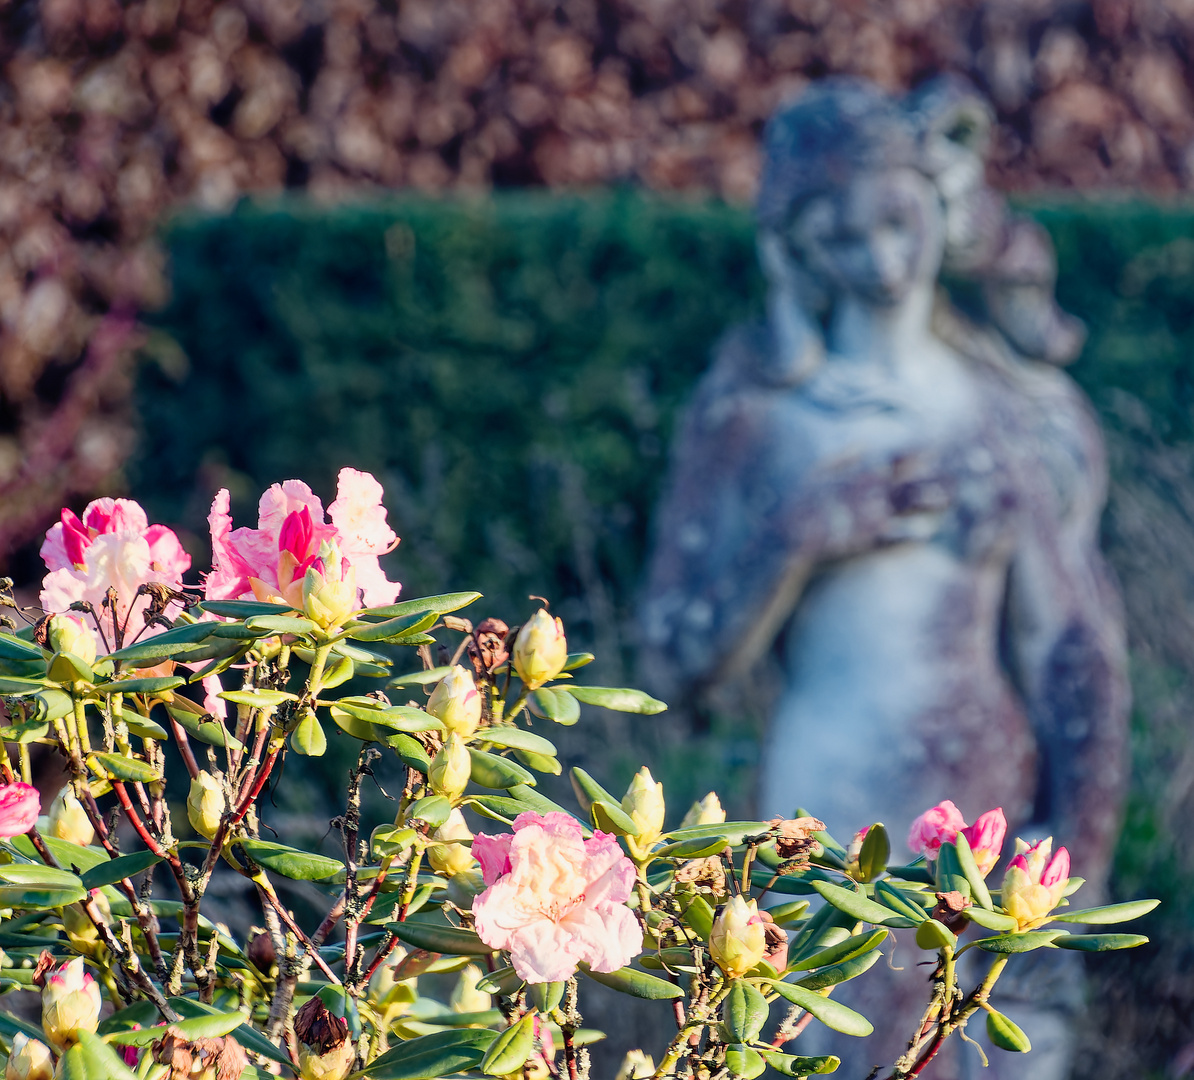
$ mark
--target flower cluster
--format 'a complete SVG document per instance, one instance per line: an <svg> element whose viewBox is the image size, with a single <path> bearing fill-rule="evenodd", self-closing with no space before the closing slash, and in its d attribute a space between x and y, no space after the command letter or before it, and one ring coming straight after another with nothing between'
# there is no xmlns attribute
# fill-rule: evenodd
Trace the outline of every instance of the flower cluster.
<svg viewBox="0 0 1194 1080"><path fill-rule="evenodd" d="M972 826L967 826L962 814L952 801L946 800L921 814L911 825L908 838L908 846L914 853L923 854L930 860L935 859L943 843L954 843L960 833L966 838L981 873L985 877L997 864L1007 831L1007 822L1002 808L996 808L981 815Z"/></svg>

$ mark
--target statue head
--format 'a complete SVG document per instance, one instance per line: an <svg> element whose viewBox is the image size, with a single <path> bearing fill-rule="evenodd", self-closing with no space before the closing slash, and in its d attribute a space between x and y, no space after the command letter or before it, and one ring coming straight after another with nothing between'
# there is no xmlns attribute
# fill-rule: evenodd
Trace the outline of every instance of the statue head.
<svg viewBox="0 0 1194 1080"><path fill-rule="evenodd" d="M914 114L873 85L855 80L831 79L817 85L772 117L764 136L764 167L757 210L764 267L774 283L786 273L802 273L819 288L812 305L824 307L843 295L852 295L870 305L897 305L917 283L934 279L941 263L944 233L941 199L925 160L922 135Z"/></svg>

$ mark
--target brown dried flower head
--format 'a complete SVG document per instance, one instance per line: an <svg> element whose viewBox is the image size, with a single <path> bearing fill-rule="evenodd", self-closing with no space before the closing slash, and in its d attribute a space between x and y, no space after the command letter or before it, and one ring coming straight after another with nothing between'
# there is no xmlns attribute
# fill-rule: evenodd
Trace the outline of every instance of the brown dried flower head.
<svg viewBox="0 0 1194 1080"><path fill-rule="evenodd" d="M295 1017L294 1026L295 1033L300 1041L322 1055L341 1046L348 1039L348 1026L347 1021L331 1013L320 998L312 997L298 1011Z"/></svg>
<svg viewBox="0 0 1194 1080"><path fill-rule="evenodd" d="M961 933L970 923L964 912L972 903L971 899L956 891L934 893L938 903L931 913L931 917L940 922L955 934Z"/></svg>
<svg viewBox="0 0 1194 1080"><path fill-rule="evenodd" d="M486 618L477 625L473 639L469 646L469 652L478 675L493 673L494 669L509 659L509 653L505 643L510 630L506 622L496 618Z"/></svg>
<svg viewBox="0 0 1194 1080"><path fill-rule="evenodd" d="M794 819L775 818L770 821L771 829L775 839L776 851L780 858L786 861L797 860L802 864L807 863L808 857L816 851L820 844L812 837L814 833L825 830L825 823L815 818L806 816ZM785 867L785 872L791 872L792 867Z"/></svg>
<svg viewBox="0 0 1194 1080"><path fill-rule="evenodd" d="M726 896L726 873L721 860L717 855L704 858L690 860L680 865L675 872L675 882L692 884L699 892L707 892L718 898Z"/></svg>
<svg viewBox="0 0 1194 1080"><path fill-rule="evenodd" d="M202 1038L191 1041L176 1027L168 1027L163 1038L153 1044L153 1061L169 1066L169 1080L239 1080L248 1063L245 1052L231 1035L215 1038Z"/></svg>

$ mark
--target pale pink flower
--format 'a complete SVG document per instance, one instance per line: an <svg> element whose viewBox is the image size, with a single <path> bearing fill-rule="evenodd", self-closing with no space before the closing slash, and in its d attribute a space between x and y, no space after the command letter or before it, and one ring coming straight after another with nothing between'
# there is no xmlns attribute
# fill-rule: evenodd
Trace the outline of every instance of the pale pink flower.
<svg viewBox="0 0 1194 1080"><path fill-rule="evenodd" d="M553 812L543 816L528 811L514 820L514 835L478 835L471 846L488 888L472 903L477 933L488 946L509 951L517 975L531 983L555 982L570 978L582 960L600 973L619 970L642 950L642 931L625 903L633 888L636 870L612 837L597 830L587 842L577 821L565 813Z"/></svg>
<svg viewBox="0 0 1194 1080"><path fill-rule="evenodd" d="M21 781L0 786L0 839L8 839L28 832L35 824L40 811L40 798L36 788Z"/></svg>
<svg viewBox="0 0 1194 1080"><path fill-rule="evenodd" d="M1017 853L1010 863L1003 879L1001 891L1001 902L1006 912L1017 920L1019 931L1032 929L1044 923L1051 912L1061 902L1070 872L1070 857L1066 848L1062 847L1052 854L1052 836L1030 847L1021 839L1016 840Z"/></svg>
<svg viewBox="0 0 1194 1080"><path fill-rule="evenodd" d="M985 878L998 862L1007 830L1007 821L1001 808L996 808L981 815L973 825L961 830L961 834L965 836L973 854L980 874Z"/></svg>
<svg viewBox="0 0 1194 1080"><path fill-rule="evenodd" d="M907 841L909 849L915 853L925 855L930 859L935 859L943 843L953 842L956 838L957 833L967 825L960 811L952 801L946 800L921 814L911 825Z"/></svg>
<svg viewBox="0 0 1194 1080"><path fill-rule="evenodd" d="M284 603L300 611L303 607L302 587L306 570L316 563L322 542L336 542L344 559L354 570L365 607L393 604L401 585L386 579L377 559L394 548L398 539L386 523L382 486L370 474L347 468L340 470L337 498L328 509L332 522L326 522L321 501L302 480L290 480L272 486L260 497L258 527L232 529L229 492L222 488L216 495L208 518L213 550L213 570L204 581L206 599L259 599Z"/></svg>
<svg viewBox="0 0 1194 1080"><path fill-rule="evenodd" d="M39 601L46 612L63 613L75 602L90 601L100 621L107 642L96 635L100 653L116 648L120 639L127 645L145 629L145 613L152 600L147 596L137 597L137 590L144 584L159 583L174 589L182 588L182 576L192 563L173 531L162 525L149 525L144 510L134 501L105 498L89 503L81 519L65 508L60 521L50 528L40 552L49 572L44 579ZM114 588L117 596L116 617L122 632L117 633L111 611L102 607L109 588ZM165 614L170 617L182 608L172 604Z"/></svg>

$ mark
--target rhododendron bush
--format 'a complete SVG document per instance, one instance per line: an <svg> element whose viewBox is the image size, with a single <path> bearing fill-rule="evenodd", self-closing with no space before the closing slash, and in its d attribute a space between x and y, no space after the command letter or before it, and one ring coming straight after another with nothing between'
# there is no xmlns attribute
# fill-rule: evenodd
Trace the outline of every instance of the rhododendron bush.
<svg viewBox="0 0 1194 1080"><path fill-rule="evenodd" d="M923 1019L889 1076L918 1076L946 1040L981 1014L993 1045L1027 1052L1029 1039L997 1008L999 975L1016 954L1043 947L1095 952L1135 946L1147 939L1098 929L1148 912L1152 900L1077 910L1067 851L1046 838L1004 851L1007 823L997 807L970 825L948 800L910 824L911 862L894 860L886 826L872 822L843 847L808 810L770 821L728 821L714 792L674 821L661 784L643 767L620 799L581 769L571 769L574 798L559 806L540 792L536 777L563 772L550 729L579 722L591 705L649 715L666 707L640 691L587 684L588 653L569 652L566 627L544 607L512 625L490 612L474 619L477 592L403 599L378 560L396 544L375 478L346 468L329 510L301 480L273 486L261 496L257 526L233 528L227 491L212 501L210 570L194 575L176 535L127 500L100 500L48 530L40 612L17 610L8 582L6 631L0 631L0 681L8 755L0 761L0 990L41 993L41 1025L0 1010L9 1079L222 1080L270 1074L317 1080L588 1076L590 1031L581 1025L585 982L594 980L636 998L671 1001L674 1024L650 1054L628 1054L623 1077L744 1077L832 1073L838 1059L800 1054L799 1036L813 1021L862 1039L873 1022L833 997L837 985L867 974L891 933L908 935L933 971ZM269 795L289 754L323 756L331 735L360 744L355 766L344 771L342 805L326 808L340 854L300 850L269 829ZM261 927L232 929L210 920L206 903L215 873L242 875L256 898ZM385 820L368 820L361 787L386 757L398 782ZM33 784L35 745L60 754L69 780L43 807ZM284 878L325 899L316 923L303 923L278 896ZM989 953L976 986L960 986L958 959ZM444 972L456 981L445 1001L426 992Z"/></svg>

